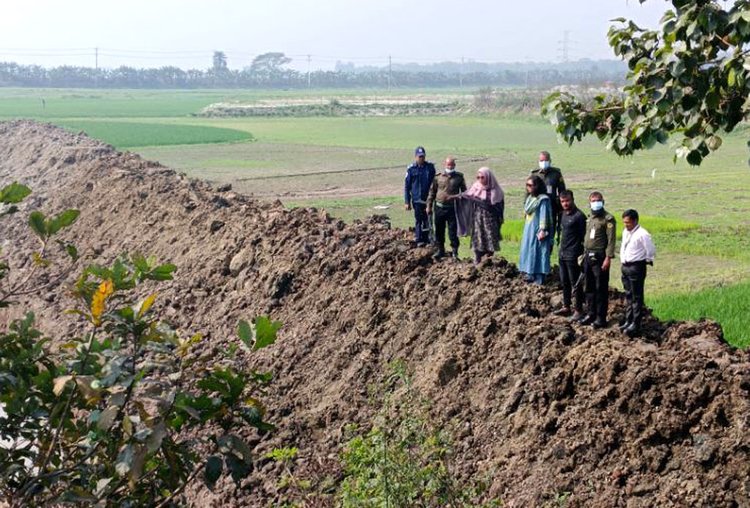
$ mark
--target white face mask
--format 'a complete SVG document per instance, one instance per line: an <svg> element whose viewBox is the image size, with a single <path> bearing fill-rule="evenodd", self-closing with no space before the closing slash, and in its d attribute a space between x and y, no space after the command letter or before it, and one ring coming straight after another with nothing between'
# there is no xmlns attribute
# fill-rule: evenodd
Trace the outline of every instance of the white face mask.
<svg viewBox="0 0 750 508"><path fill-rule="evenodd" d="M602 210L604 205L603 201L593 201L590 203L590 207L593 212L597 212Z"/></svg>
<svg viewBox="0 0 750 508"><path fill-rule="evenodd" d="M451 168L448 167L444 168L445 173L450 174L452 174L455 170L455 168Z"/></svg>
<svg viewBox="0 0 750 508"><path fill-rule="evenodd" d="M551 162L549 161L539 161L539 169L544 170L549 169L550 165L551 167Z"/></svg>

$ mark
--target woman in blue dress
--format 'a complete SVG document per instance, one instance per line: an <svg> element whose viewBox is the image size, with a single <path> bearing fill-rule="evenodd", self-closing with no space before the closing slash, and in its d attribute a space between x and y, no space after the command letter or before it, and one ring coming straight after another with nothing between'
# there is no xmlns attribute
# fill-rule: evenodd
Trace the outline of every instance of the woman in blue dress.
<svg viewBox="0 0 750 508"><path fill-rule="evenodd" d="M527 275L527 281L542 285L545 277L550 271L550 243L553 237L552 232L552 213L551 202L546 193L545 183L539 176L533 175L526 180L526 190L528 194L524 205L525 219L521 247L519 270Z"/></svg>

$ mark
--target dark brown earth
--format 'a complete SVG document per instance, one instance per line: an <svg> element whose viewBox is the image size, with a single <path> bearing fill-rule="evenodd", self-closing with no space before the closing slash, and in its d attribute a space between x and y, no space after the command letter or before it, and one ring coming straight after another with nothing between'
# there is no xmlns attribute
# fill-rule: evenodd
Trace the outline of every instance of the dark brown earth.
<svg viewBox="0 0 750 508"><path fill-rule="evenodd" d="M35 190L15 219L1 223L0 238L18 277L35 242L20 219L36 208L52 214L72 206L81 210L81 218L65 233L91 261L108 262L123 251L150 253L179 266L177 276L159 294L162 315L186 333L202 330L208 337L199 353L206 363L233 340L237 320L266 312L285 323L276 345L242 361L272 370L276 378L266 400L279 430L257 444L261 451L280 445L300 448L299 471L336 471L345 424L368 422L374 410L368 402L368 387L381 379L390 361L403 358L414 372L414 384L432 403L434 421L455 430L456 472L463 479L491 477L489 496L503 500L504 506L538 506L553 501L558 493L571 492L567 506L750 506L750 374L748 353L734 350L723 341L720 327L712 322L664 324L649 317L646 338L631 341L612 328L596 331L551 315L561 296L555 285L539 288L524 284L513 266L498 258L476 268L467 263L433 263L427 249L409 249L408 235L377 218L347 225L315 209L285 210L280 203L263 203L180 176L173 171L85 137L31 122L0 123L0 186L18 180ZM212 493L199 486L189 489L188 500L192 505L265 506L277 499L278 465L261 462L258 474L238 489L224 482ZM46 333L57 336L76 325L60 312L71 304L60 287L33 304ZM621 298L613 293L612 321L621 316ZM3 326L17 309L0 313Z"/></svg>

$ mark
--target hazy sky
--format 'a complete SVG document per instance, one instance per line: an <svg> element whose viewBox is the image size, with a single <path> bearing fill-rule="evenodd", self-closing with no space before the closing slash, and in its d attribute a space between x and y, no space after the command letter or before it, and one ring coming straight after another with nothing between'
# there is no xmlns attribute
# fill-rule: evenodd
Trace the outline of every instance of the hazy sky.
<svg viewBox="0 0 750 508"><path fill-rule="evenodd" d="M213 49L226 51L231 69L249 65L255 55L269 51L282 51L294 58L294 67L304 69L310 53L313 68L331 68L337 60L366 64L384 64L390 54L395 62L429 62L465 58L480 61L561 61L560 42L569 30L569 58L613 58L605 37L610 19L623 16L653 28L669 4L662 0L650 0L641 6L636 0L299 0L132 0L115 2L103 0L3 0L0 21L0 60L46 65L94 65L94 47L99 47L99 65L106 68L124 65L151 67L172 64L185 68L209 68Z"/></svg>

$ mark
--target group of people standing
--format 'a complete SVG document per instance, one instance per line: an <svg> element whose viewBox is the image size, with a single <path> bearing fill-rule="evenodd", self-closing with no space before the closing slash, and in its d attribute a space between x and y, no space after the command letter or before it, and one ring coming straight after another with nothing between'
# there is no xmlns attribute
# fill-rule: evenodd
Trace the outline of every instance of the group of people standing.
<svg viewBox="0 0 750 508"><path fill-rule="evenodd" d="M519 267L528 282L542 285L551 270L551 258L554 245L558 245L559 276L563 291L563 305L555 314L567 316L573 321L599 329L607 326L609 275L616 244L616 220L604 207L604 196L596 190L589 195L590 217L586 216L576 205L572 191L566 188L561 171L552 166L550 152L542 151L539 155L538 168L531 171L526 181L526 197L524 203L524 221ZM470 236L475 264L499 250L504 219L504 192L490 168L482 167L477 171L476 180L469 188L463 174L457 171L455 158L450 157L445 160L443 172L437 173L433 163L426 161L426 149L417 146L414 162L407 168L404 191L405 209L415 211L415 242L418 247L434 244L436 250L433 256L437 260L447 256L458 259L459 236ZM653 265L655 249L651 236L640 224L637 210L629 209L622 214L624 228L620 253L623 285L628 305L619 329L631 337L640 334L643 320L644 286L648 265ZM448 255L445 250L445 232L447 228L451 250Z"/></svg>

